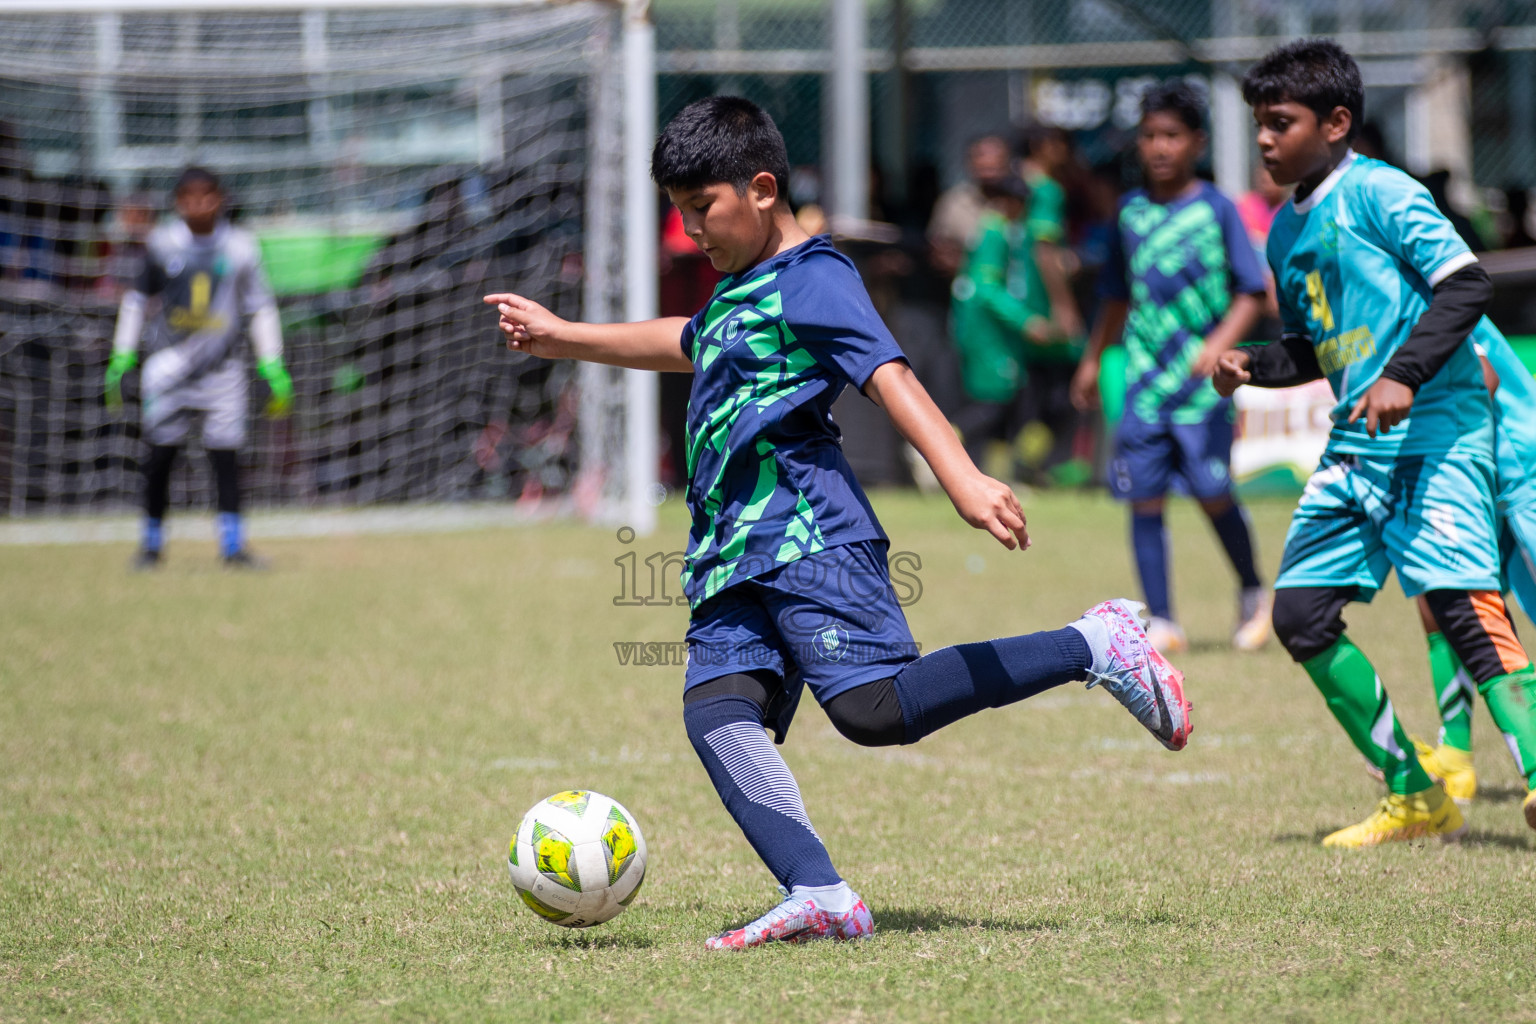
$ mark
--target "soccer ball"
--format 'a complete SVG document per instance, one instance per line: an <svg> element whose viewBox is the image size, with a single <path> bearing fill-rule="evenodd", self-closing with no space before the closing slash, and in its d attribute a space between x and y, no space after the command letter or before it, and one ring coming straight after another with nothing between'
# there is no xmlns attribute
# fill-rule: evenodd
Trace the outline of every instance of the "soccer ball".
<svg viewBox="0 0 1536 1024"><path fill-rule="evenodd" d="M618 802L595 792L575 790L558 793L538 803L526 814L510 844L508 865L514 887L528 908L547 921L563 927L580 928L599 924L619 915L633 901L643 882L647 858L646 844L635 817Z"/></svg>

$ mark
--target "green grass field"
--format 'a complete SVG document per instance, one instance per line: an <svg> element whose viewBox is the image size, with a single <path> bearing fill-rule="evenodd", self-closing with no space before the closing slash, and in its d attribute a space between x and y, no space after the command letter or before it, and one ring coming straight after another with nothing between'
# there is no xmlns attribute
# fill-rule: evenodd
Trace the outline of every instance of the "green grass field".
<svg viewBox="0 0 1536 1024"><path fill-rule="evenodd" d="M928 1020L1536 1020L1536 837L1522 823L1515 770L1481 707L1476 726L1483 790L1460 848L1418 843L1349 854L1319 848L1319 837L1368 813L1380 793L1308 680L1277 648L1242 657L1227 649L1234 587L1208 530L1186 506L1174 512L1177 597L1195 649L1184 658L1197 726L1187 751L1167 753L1107 696L1074 684L962 723L913 747L866 751L842 739L808 700L784 750L837 864L874 908L879 932L869 942L706 955L701 939L771 906L774 885L719 804L681 729L679 669L619 665L615 642L680 639L687 611L679 606L617 607L620 555L682 546L683 512L668 505L659 537L622 546L611 530L559 525L438 535L265 542L273 572L237 577L215 569L210 544L174 543L164 572L130 577L127 546L0 548L4 611L0 661L0 1020L521 1020L525 1021ZM908 614L924 647L1059 626L1099 599L1133 591L1121 510L1103 499L1037 498L1028 507L1036 546L1022 556L963 526L942 499L876 495L893 547L920 555L922 594ZM594 788L624 801L644 826L652 859L644 893L625 916L584 934L549 927L517 902L505 872L506 840L535 800L568 787ZM1376 605L1351 612L1352 635L1374 660L1412 731L1436 727L1418 619L1392 583ZM1289 506L1254 508L1266 567L1276 563Z"/></svg>

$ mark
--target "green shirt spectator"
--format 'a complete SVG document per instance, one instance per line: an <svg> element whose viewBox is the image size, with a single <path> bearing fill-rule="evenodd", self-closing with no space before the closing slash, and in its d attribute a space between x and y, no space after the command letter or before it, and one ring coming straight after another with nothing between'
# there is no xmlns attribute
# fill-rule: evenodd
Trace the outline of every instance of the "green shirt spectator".
<svg viewBox="0 0 1536 1024"><path fill-rule="evenodd" d="M1023 215L1011 219L990 208L983 214L974 243L952 287L951 330L960 359L962 385L969 399L984 402L1011 402L1025 379L1024 362L1026 347L1034 338L1047 339L1051 328L1049 301L1034 258L1035 239L1028 221Z"/></svg>

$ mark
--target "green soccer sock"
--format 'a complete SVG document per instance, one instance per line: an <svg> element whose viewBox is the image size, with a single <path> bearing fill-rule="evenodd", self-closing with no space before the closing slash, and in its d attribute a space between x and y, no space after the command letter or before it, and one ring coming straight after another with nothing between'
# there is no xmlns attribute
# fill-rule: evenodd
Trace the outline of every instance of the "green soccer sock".
<svg viewBox="0 0 1536 1024"><path fill-rule="evenodd" d="M1391 791L1397 794L1411 794L1430 788L1433 784L1420 766L1413 748L1397 720L1390 700L1369 660L1347 637L1341 637L1333 646L1302 664L1324 697L1331 711L1359 750L1371 764L1381 770Z"/></svg>
<svg viewBox="0 0 1536 1024"><path fill-rule="evenodd" d="M1503 734L1517 767L1528 788L1536 788L1536 670L1528 667L1519 671L1497 676L1479 685L1495 724Z"/></svg>
<svg viewBox="0 0 1536 1024"><path fill-rule="evenodd" d="M1440 743L1467 752L1472 751L1471 732L1472 714L1476 686L1442 632L1428 634L1428 652L1433 684L1442 723Z"/></svg>

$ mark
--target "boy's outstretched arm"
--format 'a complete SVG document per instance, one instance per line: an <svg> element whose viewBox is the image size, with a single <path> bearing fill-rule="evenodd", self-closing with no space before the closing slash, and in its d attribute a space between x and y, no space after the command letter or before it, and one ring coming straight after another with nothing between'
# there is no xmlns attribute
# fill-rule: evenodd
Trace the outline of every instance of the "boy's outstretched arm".
<svg viewBox="0 0 1536 1024"><path fill-rule="evenodd" d="M898 431L924 457L963 520L974 527L988 531L1009 550L1026 548L1030 545L1024 513L1015 493L1006 484L981 473L967 455L951 427L906 363L892 360L877 368L863 387L866 394L885 411Z"/></svg>
<svg viewBox="0 0 1536 1024"><path fill-rule="evenodd" d="M499 328L506 336L509 349L548 359L570 358L636 369L692 373L693 364L681 348L682 332L689 320L681 317L663 318L635 323L593 324L564 320L532 300L509 292L485 295L484 302L497 307L500 314Z"/></svg>

